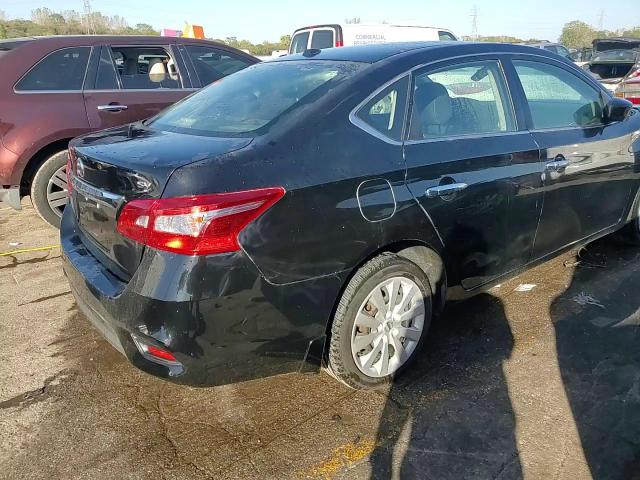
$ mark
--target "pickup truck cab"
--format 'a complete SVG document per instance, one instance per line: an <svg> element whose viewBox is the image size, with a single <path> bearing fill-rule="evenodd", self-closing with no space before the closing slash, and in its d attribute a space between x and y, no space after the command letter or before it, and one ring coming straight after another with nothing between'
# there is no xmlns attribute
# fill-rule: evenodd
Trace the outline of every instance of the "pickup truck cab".
<svg viewBox="0 0 640 480"><path fill-rule="evenodd" d="M289 54L301 53L308 49L322 49L338 47L397 42L430 41L458 41L457 37L448 29L422 26L409 26L385 24L325 24L299 28L293 32L289 49Z"/></svg>

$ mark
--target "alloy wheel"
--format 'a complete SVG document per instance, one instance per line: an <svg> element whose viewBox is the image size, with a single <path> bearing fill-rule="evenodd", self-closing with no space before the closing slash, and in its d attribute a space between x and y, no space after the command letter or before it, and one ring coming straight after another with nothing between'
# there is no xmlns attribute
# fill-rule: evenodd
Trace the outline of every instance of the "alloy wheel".
<svg viewBox="0 0 640 480"><path fill-rule="evenodd" d="M61 217L65 206L67 202L67 184L66 165L57 170L52 177L48 181L46 194L48 203L51 209L57 216Z"/></svg>

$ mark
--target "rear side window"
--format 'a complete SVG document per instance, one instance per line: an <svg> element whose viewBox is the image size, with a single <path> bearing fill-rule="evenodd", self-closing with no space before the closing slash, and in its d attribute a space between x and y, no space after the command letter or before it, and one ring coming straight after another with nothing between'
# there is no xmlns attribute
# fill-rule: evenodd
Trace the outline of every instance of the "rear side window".
<svg viewBox="0 0 640 480"><path fill-rule="evenodd" d="M447 67L439 70L417 74L415 80L409 139L418 140L451 136L485 134L511 131L515 130L515 122L502 70L498 62L493 60Z"/></svg>
<svg viewBox="0 0 640 480"><path fill-rule="evenodd" d="M65 48L51 53L41 60L19 81L15 87L16 91L68 91L81 90L82 88L86 71L91 48L89 47L73 47L71 48Z"/></svg>
<svg viewBox="0 0 640 480"><path fill-rule="evenodd" d="M323 49L330 48L334 47L334 34L333 30L315 30L312 37L311 46L312 49Z"/></svg>
<svg viewBox="0 0 640 480"><path fill-rule="evenodd" d="M307 48L310 32L306 31L295 34L291 42L290 53L299 53L304 52Z"/></svg>
<svg viewBox="0 0 640 480"><path fill-rule="evenodd" d="M438 33L440 42L441 41L457 41L457 39L454 35L449 32L443 31L439 31Z"/></svg>
<svg viewBox="0 0 640 480"><path fill-rule="evenodd" d="M573 74L559 67L543 63L528 61L513 61L514 65L526 96L531 113L534 129L541 129L594 126L601 124L603 119L602 101L600 92Z"/></svg>
<svg viewBox="0 0 640 480"><path fill-rule="evenodd" d="M186 45L185 48L192 62L202 86L207 85L222 78L245 68L251 64L249 61L239 58L221 50L204 46Z"/></svg>
<svg viewBox="0 0 640 480"><path fill-rule="evenodd" d="M398 141L402 140L402 134L405 115L409 76L406 76L387 87L357 111L356 117L370 127L389 138Z"/></svg>
<svg viewBox="0 0 640 480"><path fill-rule="evenodd" d="M174 59L166 48L158 46L135 46L131 47L111 46L111 54L122 89L143 89L147 90L172 88L171 89L181 88L180 76Z"/></svg>

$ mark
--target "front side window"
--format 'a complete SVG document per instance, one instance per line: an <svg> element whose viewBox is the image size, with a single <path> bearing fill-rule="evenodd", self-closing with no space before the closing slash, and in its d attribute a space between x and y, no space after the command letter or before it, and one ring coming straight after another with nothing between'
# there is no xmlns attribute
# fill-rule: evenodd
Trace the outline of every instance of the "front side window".
<svg viewBox="0 0 640 480"><path fill-rule="evenodd" d="M312 37L311 46L312 49L323 49L330 48L334 47L334 34L333 30L315 30Z"/></svg>
<svg viewBox="0 0 640 480"><path fill-rule="evenodd" d="M548 64L531 61L513 61L514 65L527 99L535 129L544 129L574 127L585 127L603 124L603 111L601 93L583 80L562 68Z"/></svg>
<svg viewBox="0 0 640 480"><path fill-rule="evenodd" d="M245 68L251 64L249 61L239 58L221 50L209 47L190 45L186 45L185 48L191 60L201 84L205 86L229 75Z"/></svg>
<svg viewBox="0 0 640 480"><path fill-rule="evenodd" d="M284 114L288 112L292 113L299 107L312 104L317 101L332 88L338 85L364 67L364 63L348 62L314 61L304 60L302 61L265 62L251 66L213 84L164 111L147 124L153 128L190 134L214 136L252 136L261 134L263 129L274 123Z"/></svg>
<svg viewBox="0 0 640 480"><path fill-rule="evenodd" d="M399 141L402 139L402 134L405 114L406 98L408 89L409 75L390 85L359 109L356 115L359 119L377 131L389 138Z"/></svg>
<svg viewBox="0 0 640 480"><path fill-rule="evenodd" d="M89 47L73 47L58 50L48 55L34 66L16 85L16 91L73 91L82 89L91 48Z"/></svg>
<svg viewBox="0 0 640 480"><path fill-rule="evenodd" d="M515 130L515 123L502 70L498 62L493 60L452 66L416 75L413 96L409 139L418 140L463 135L488 134Z"/></svg>
<svg viewBox="0 0 640 480"><path fill-rule="evenodd" d="M306 31L295 34L291 42L290 53L294 54L296 53L300 53L304 52L307 48L310 32Z"/></svg>
<svg viewBox="0 0 640 480"><path fill-rule="evenodd" d="M111 53L122 89L152 89L181 88L180 76L174 60L168 51L163 47L148 46L130 47L111 46Z"/></svg>

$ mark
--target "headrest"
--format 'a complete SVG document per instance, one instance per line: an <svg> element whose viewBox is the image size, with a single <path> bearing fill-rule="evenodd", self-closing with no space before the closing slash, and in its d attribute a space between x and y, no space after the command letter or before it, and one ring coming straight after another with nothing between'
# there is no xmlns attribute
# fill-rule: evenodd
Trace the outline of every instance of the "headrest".
<svg viewBox="0 0 640 480"><path fill-rule="evenodd" d="M155 83L159 83L165 80L167 75L167 71L162 59L158 58L152 58L149 62L149 67L148 74L151 81Z"/></svg>
<svg viewBox="0 0 640 480"><path fill-rule="evenodd" d="M133 58L129 58L125 60L124 67L124 74L127 75L137 75L138 73L138 63L137 59Z"/></svg>
<svg viewBox="0 0 640 480"><path fill-rule="evenodd" d="M415 101L417 112L421 122L424 126L439 125L443 125L450 121L453 114L452 102L447 90L442 84L431 82L427 82L417 86L415 94Z"/></svg>

